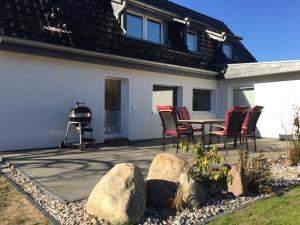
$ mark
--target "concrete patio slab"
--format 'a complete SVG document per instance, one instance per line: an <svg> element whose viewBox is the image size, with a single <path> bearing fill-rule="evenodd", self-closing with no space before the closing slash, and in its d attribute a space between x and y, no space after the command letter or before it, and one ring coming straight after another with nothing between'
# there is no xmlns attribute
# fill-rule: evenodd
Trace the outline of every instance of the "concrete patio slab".
<svg viewBox="0 0 300 225"><path fill-rule="evenodd" d="M115 165L119 163L129 162L134 164L141 168L144 176L146 176L151 162L154 156L162 152L162 149L158 141L148 141L150 142L137 143L129 146L115 147L100 147L95 149L82 152L77 149L67 149L62 151L58 149L44 150L21 151L5 152L0 152L0 154L18 170L28 177L31 181L37 184L40 188L59 200L64 202L68 202L87 198L93 188L103 175ZM279 150L283 151L285 142L268 139L260 139L258 142L258 149L263 150L265 154L272 154L271 146L274 150L277 146ZM226 157L226 162L232 164L238 161L238 149L233 150L229 150L229 154ZM179 153L178 156L187 160L191 159L190 153ZM165 151L176 154L175 148L169 144ZM220 154L226 154L222 150Z"/></svg>

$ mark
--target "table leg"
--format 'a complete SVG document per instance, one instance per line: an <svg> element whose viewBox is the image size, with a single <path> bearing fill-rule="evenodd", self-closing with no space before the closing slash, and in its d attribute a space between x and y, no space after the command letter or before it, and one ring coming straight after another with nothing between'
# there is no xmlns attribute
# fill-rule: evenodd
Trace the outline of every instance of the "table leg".
<svg viewBox="0 0 300 225"><path fill-rule="evenodd" d="M218 134L218 143L220 143L220 136ZM219 125L223 124L221 123L220 121Z"/></svg>
<svg viewBox="0 0 300 225"><path fill-rule="evenodd" d="M203 122L202 127L202 148L204 151L205 147L205 125Z"/></svg>
<svg viewBox="0 0 300 225"><path fill-rule="evenodd" d="M212 123L210 123L210 127L209 140L209 145L213 144L212 143L211 135L212 129Z"/></svg>

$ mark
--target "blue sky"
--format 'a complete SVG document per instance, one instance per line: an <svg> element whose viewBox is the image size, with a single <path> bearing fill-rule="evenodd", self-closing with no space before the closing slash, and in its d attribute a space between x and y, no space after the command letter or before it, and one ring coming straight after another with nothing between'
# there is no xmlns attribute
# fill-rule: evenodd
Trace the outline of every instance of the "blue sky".
<svg viewBox="0 0 300 225"><path fill-rule="evenodd" d="M250 51L254 55L258 61L271 61L294 60L300 60L300 0L215 0L171 0L174 2L215 18L222 20L235 34L244 38L243 43Z"/></svg>

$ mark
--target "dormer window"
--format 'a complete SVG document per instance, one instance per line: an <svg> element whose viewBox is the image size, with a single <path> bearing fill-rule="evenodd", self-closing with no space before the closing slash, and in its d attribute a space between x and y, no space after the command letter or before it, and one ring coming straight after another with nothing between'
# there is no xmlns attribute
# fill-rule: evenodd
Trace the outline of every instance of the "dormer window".
<svg viewBox="0 0 300 225"><path fill-rule="evenodd" d="M192 32L188 32L187 35L187 42L188 50L191 51L197 51L197 40L196 33Z"/></svg>
<svg viewBox="0 0 300 225"><path fill-rule="evenodd" d="M161 43L161 23L148 19L147 20L147 40L157 43Z"/></svg>
<svg viewBox="0 0 300 225"><path fill-rule="evenodd" d="M232 59L232 46L230 44L224 43L223 46L223 52L226 56L228 59Z"/></svg>
<svg viewBox="0 0 300 225"><path fill-rule="evenodd" d="M143 39L143 19L142 17L131 14L127 14L127 35L133 37L141 39Z"/></svg>
<svg viewBox="0 0 300 225"><path fill-rule="evenodd" d="M146 40L151 42L160 44L163 42L162 39L162 24L161 22L154 19L148 17L144 15L134 14L130 12L131 13L127 13L127 28L126 26L127 35L131 37Z"/></svg>

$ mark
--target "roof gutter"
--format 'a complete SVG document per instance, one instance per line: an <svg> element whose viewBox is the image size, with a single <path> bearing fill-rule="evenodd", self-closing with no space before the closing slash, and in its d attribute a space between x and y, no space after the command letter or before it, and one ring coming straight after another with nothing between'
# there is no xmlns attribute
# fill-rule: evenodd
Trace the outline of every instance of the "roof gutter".
<svg viewBox="0 0 300 225"><path fill-rule="evenodd" d="M5 36L0 36L0 44L6 43L24 46L41 48L41 49L58 51L66 53L80 55L113 60L124 62L141 64L142 65L156 66L161 68L172 69L195 73L208 76L215 76L219 74L218 72L212 71L181 66L156 62L127 57L108 54L79 49L75 48L62 46L51 44L34 41L17 38Z"/></svg>

